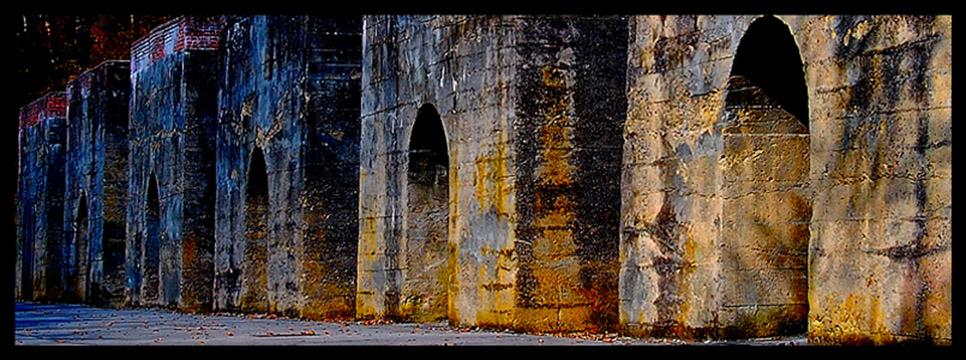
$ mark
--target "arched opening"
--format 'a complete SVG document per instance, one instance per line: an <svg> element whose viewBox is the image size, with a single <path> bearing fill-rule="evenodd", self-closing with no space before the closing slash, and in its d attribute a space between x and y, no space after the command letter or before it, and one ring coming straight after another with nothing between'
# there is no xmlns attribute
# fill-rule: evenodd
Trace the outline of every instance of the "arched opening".
<svg viewBox="0 0 966 360"><path fill-rule="evenodd" d="M449 163L446 135L439 114L433 105L425 104L418 111L409 142L407 179L408 211L406 234L402 248L403 263L402 270L404 279L400 299L400 312L403 317L413 321L426 322L445 320L448 315L448 287L451 270L448 263L449 181L448 173Z"/></svg>
<svg viewBox="0 0 966 360"><path fill-rule="evenodd" d="M245 232L244 261L242 272L242 287L244 292L239 306L242 311L251 312L265 312L269 311L268 294L268 221L269 205L268 178L264 155L261 149L255 147L250 160L245 195L244 210ZM229 288L233 288L235 284L229 284Z"/></svg>
<svg viewBox="0 0 966 360"><path fill-rule="evenodd" d="M755 21L749 26L738 47L732 67L731 76L732 80L729 84L729 104L746 103L745 107L757 103L761 105L765 102L772 106L779 106L797 119L807 130L808 126L808 100L804 69L797 45L787 25L775 17L767 16ZM752 84L765 94L770 101L760 98L750 98L738 95L745 94L754 94L753 90L743 93L738 90L748 86L748 83Z"/></svg>
<svg viewBox="0 0 966 360"><path fill-rule="evenodd" d="M781 20L770 16L758 19L750 25L737 50L725 100L725 113L722 198L723 276L726 283L721 320L727 337L749 337L804 333L807 327L808 299L807 261L809 234L808 224L811 218L811 199L808 185L809 163L808 102L802 61L791 31Z"/></svg>
<svg viewBox="0 0 966 360"><path fill-rule="evenodd" d="M160 286L160 260L161 238L160 215L161 214L158 183L155 175L153 173L150 177L147 192L147 198L145 210L145 222L146 234L142 254L143 272L142 276L143 280L142 287L142 303L149 304L153 304L159 302Z"/></svg>
<svg viewBox="0 0 966 360"><path fill-rule="evenodd" d="M88 249L89 245L88 232L88 208L86 195L82 194L79 203L72 227L73 232L72 237L74 253L73 255L75 268L73 285L76 297L81 301L85 301L88 293L89 269Z"/></svg>

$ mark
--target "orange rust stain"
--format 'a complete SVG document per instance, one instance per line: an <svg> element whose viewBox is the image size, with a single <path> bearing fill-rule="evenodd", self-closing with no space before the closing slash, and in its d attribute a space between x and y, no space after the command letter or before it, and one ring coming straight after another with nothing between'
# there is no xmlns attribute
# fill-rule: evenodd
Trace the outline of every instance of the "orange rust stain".
<svg viewBox="0 0 966 360"><path fill-rule="evenodd" d="M197 257L197 238L190 236L186 236L183 241L182 257L185 264L193 264L193 262Z"/></svg>
<svg viewBox="0 0 966 360"><path fill-rule="evenodd" d="M187 236L183 239L182 246L182 261L184 268L184 274L186 282L193 282L198 280L192 279L200 274L199 264L196 265L198 248L197 246L198 238L191 236ZM181 288L181 297L182 299L180 307L187 312L197 312L201 310L195 292L191 290L190 286Z"/></svg>
<svg viewBox="0 0 966 360"><path fill-rule="evenodd" d="M573 107L565 71L552 66L543 68L543 85L549 90L547 96L541 100L543 119L542 125L538 130L538 163L535 169L535 189L534 198L535 214L534 225L541 229L533 240L531 264L531 275L535 281L529 294L537 305L533 308L518 309L515 327L522 330L557 332L587 329L596 309L595 303L596 290L584 288L580 275L583 268L593 264L583 264L576 255L577 249L573 227L576 221L575 204L566 193L562 194L555 190L572 186L574 166L571 162L573 133L569 123L568 111Z"/></svg>

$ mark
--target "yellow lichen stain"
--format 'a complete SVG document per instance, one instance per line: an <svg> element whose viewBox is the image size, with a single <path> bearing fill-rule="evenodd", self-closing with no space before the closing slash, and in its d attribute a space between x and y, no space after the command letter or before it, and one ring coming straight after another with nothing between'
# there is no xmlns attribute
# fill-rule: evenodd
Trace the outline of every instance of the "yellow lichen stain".
<svg viewBox="0 0 966 360"><path fill-rule="evenodd" d="M451 324L460 324L460 319L459 312L457 306L457 299L459 295L459 287L460 283L457 274L459 268L458 253L458 248L456 243L452 241L448 243L449 247L449 253L448 262L451 270L449 274L448 299L448 319Z"/></svg>
<svg viewBox="0 0 966 360"><path fill-rule="evenodd" d="M695 268L692 266L688 266L681 269L682 273L679 278L681 295L688 294L692 294L695 296L684 296L689 299L697 299L703 294L695 294L695 289L689 289L687 280L691 279ZM692 236L688 236L683 245L684 253L684 262L692 264L696 262L695 253L697 247L697 243ZM688 320L693 300L687 301L680 303L679 312L675 318L680 324L688 324L692 322Z"/></svg>
<svg viewBox="0 0 966 360"><path fill-rule="evenodd" d="M476 264L476 278L478 282L476 289L477 300L479 305L476 309L474 326L504 328L512 325L515 302L515 288L512 277L508 277L500 266L491 266L501 264L500 255L508 253L502 249L495 249L485 246L479 251L484 258L493 260L485 260L483 264Z"/></svg>
<svg viewBox="0 0 966 360"><path fill-rule="evenodd" d="M571 184L572 182L571 176L572 172L572 168L569 163L569 158L571 154L571 150L567 149L541 149L541 155L542 161L537 169L536 173L538 184L549 186L559 186Z"/></svg>
<svg viewBox="0 0 966 360"><path fill-rule="evenodd" d="M555 67L551 65L547 65L542 70L542 75L544 87L545 86L554 88L559 87L563 87L566 85L565 80L565 76L560 68Z"/></svg>
<svg viewBox="0 0 966 360"><path fill-rule="evenodd" d="M651 55L650 51L644 50L646 51L641 51L641 56L639 57L640 67L643 69L648 69L650 56Z"/></svg>
<svg viewBox="0 0 966 360"><path fill-rule="evenodd" d="M444 263L436 269L435 279L436 281L435 291L433 302L430 306L432 310L431 311L437 317L433 320L441 320L444 318L448 318L449 312L449 288L451 280L452 272L448 259L449 249L447 246L447 259L444 259Z"/></svg>
<svg viewBox="0 0 966 360"><path fill-rule="evenodd" d="M493 145L494 149L487 154L481 154L475 161L476 170L474 181L476 198L481 212L493 208L499 218L508 216L509 187L507 181L510 174L507 171L507 161L506 148L509 144L507 132L502 129L498 132L498 141ZM451 181L452 184L459 181Z"/></svg>
<svg viewBox="0 0 966 360"><path fill-rule="evenodd" d="M376 241L377 234L376 231L376 217L368 213L362 220L363 226L360 235L359 253L362 258L366 259L365 264L371 264L371 261L375 261L375 257L377 253L376 249L378 248Z"/></svg>
<svg viewBox="0 0 966 360"><path fill-rule="evenodd" d="M358 259L357 272L359 278L367 276L368 272L364 271L379 267L378 260L378 248L376 216L374 214L361 212L363 208L360 207L360 224L362 225L359 234L359 242L357 252ZM378 301L376 297L371 296L377 289L367 288L362 285L370 282L366 281L357 281L355 308L356 315L360 317L371 318L378 316L378 304L368 303ZM370 211L374 211L372 206L364 208Z"/></svg>
<svg viewBox="0 0 966 360"><path fill-rule="evenodd" d="M500 310L500 308L484 308L486 309L481 309L476 312L476 321L474 325L483 328L503 329L512 327L514 322L513 320L515 311L511 309L507 310Z"/></svg>
<svg viewBox="0 0 966 360"><path fill-rule="evenodd" d="M826 295L822 303L827 305L818 309L813 309L810 313L810 324L808 331L809 341L818 344L869 345L895 344L899 339L892 335L885 325L883 314L879 309L879 300L874 297L858 296L850 293L844 300L840 300L834 295Z"/></svg>
<svg viewBox="0 0 966 360"><path fill-rule="evenodd" d="M721 117L721 113L723 108L724 102L721 98L723 92L716 88L712 88L708 93L704 95L705 99L701 102L701 106L698 119L699 120L694 123L704 129L712 129L714 125Z"/></svg>
<svg viewBox="0 0 966 360"><path fill-rule="evenodd" d="M401 296L399 308L399 316L407 322L428 322L432 319L427 319L426 312L422 309L425 302L425 297L414 291Z"/></svg>
<svg viewBox="0 0 966 360"><path fill-rule="evenodd" d="M319 281L321 274L332 271L317 261L305 259L302 263L302 278L300 282L300 291L301 303L298 310L300 317L313 320L322 320L350 318L355 314L354 283L337 283L329 281Z"/></svg>
<svg viewBox="0 0 966 360"><path fill-rule="evenodd" d="M449 212L448 239L447 243L448 249L448 255L447 262L450 270L449 274L447 290L447 314L450 324L459 324L460 320L459 311L457 307L457 299L459 295L459 289L460 283L458 274L460 270L458 244L455 240L459 239L458 220L460 217L460 195L461 185L459 179L459 174L461 170L459 163L459 147L453 145L450 151L452 155L450 157L450 171L448 171L449 183Z"/></svg>

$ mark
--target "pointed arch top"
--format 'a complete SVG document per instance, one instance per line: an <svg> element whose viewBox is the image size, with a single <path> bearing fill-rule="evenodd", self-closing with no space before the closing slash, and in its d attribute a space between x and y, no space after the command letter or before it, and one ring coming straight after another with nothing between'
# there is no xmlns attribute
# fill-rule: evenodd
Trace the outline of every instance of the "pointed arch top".
<svg viewBox="0 0 966 360"><path fill-rule="evenodd" d="M248 180L247 191L250 192L254 191L267 193L268 185L268 181L267 166L263 150L257 146L253 148L250 158L248 173Z"/></svg>
<svg viewBox="0 0 966 360"><path fill-rule="evenodd" d="M807 86L805 80L805 73L800 50L788 25L780 19L770 15L758 18L751 23L740 40L731 69L731 77L740 76L747 78L784 109L793 115L808 128L809 121Z"/></svg>
<svg viewBox="0 0 966 360"><path fill-rule="evenodd" d="M75 216L75 221L79 221L79 219L87 219L88 217L89 207L87 197L85 193L81 192L78 203L77 212Z"/></svg>
<svg viewBox="0 0 966 360"><path fill-rule="evenodd" d="M448 139L445 127L438 111L435 106L429 103L424 103L417 111L417 115L412 128L407 148L411 151L418 150L428 150L438 154L444 154L448 157Z"/></svg>
<svg viewBox="0 0 966 360"><path fill-rule="evenodd" d="M147 198L147 211L150 213L160 208L160 191L156 175L152 172L149 178L146 196Z"/></svg>

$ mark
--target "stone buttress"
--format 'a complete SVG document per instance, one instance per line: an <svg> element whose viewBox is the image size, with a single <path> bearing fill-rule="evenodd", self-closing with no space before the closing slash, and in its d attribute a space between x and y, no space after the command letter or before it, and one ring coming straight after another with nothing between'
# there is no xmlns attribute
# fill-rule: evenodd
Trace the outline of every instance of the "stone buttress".
<svg viewBox="0 0 966 360"><path fill-rule="evenodd" d="M224 21L223 17L189 17L176 18L160 26L132 45L129 143L130 145L129 199L127 211L127 301L132 304L176 307L189 311L209 311L213 303L215 195L215 168L218 82L219 64L217 60L218 36Z"/></svg>
<svg viewBox="0 0 966 360"><path fill-rule="evenodd" d="M522 330L559 331L608 328L617 326L617 298L619 191L621 132L626 104L623 97L626 44L626 17L478 16L368 16L364 21L362 132L359 213L360 229L357 317L384 317L423 321L447 320L458 325L506 327Z"/></svg>
<svg viewBox="0 0 966 360"><path fill-rule="evenodd" d="M951 342L951 112L950 17L938 16L640 16L632 18L627 79L628 116L624 132L620 292L621 324L631 334L683 337L751 337L808 331L811 341L819 343L887 343L899 341ZM784 69L772 64L790 46L792 59ZM803 80L805 89L789 101L782 93ZM766 59L747 67L738 63L754 58Z"/></svg>
<svg viewBox="0 0 966 360"><path fill-rule="evenodd" d="M19 292L18 297L25 300L59 301L67 290L64 240L63 236L64 158L66 131L66 94L62 92L50 92L22 108L19 117L19 153L18 216L17 239L18 243L16 287Z"/></svg>
<svg viewBox="0 0 966 360"><path fill-rule="evenodd" d="M218 60L220 64L217 166L215 288L217 309L259 313L268 312L317 319L351 318L354 314L358 225L358 193L359 101L361 68L361 18L306 16L253 16L236 18L224 30Z"/></svg>
<svg viewBox="0 0 966 360"><path fill-rule="evenodd" d="M67 134L65 166L66 170L64 205L64 227L68 264L68 291L72 299L100 306L120 306L124 303L125 275L125 228L128 191L128 130L130 70L128 61L110 60L86 71L67 84Z"/></svg>

